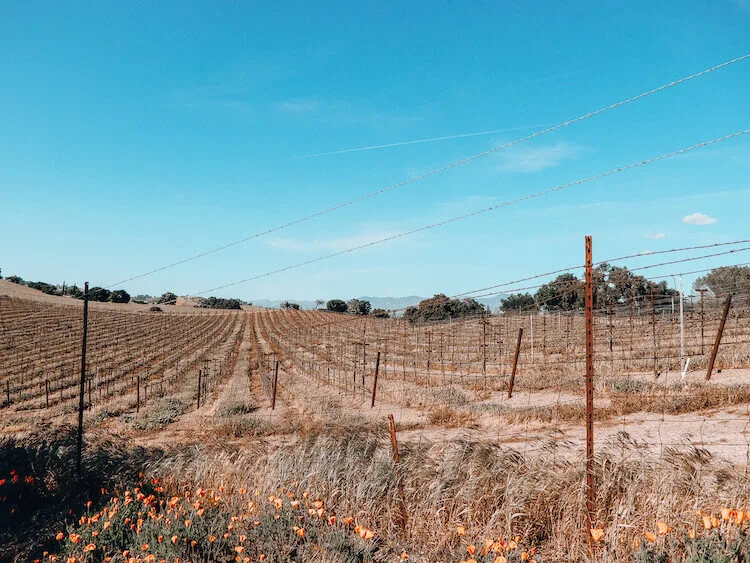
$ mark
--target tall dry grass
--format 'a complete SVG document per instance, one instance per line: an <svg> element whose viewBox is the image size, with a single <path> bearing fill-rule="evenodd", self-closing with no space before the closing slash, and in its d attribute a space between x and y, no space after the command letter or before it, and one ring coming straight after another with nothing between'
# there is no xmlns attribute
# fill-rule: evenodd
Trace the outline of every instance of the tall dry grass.
<svg viewBox="0 0 750 563"><path fill-rule="evenodd" d="M399 474L395 471L389 445L383 437L364 427L341 435L311 434L293 445L257 441L251 449L212 452L210 447L195 447L152 463L149 471L180 486L226 487L230 491L248 486L268 492L297 482L338 514L352 516L373 530L393 549L380 551L385 561L404 550L420 561L455 560L466 557L465 544L485 538L521 536L528 545L539 547L538 561L578 561L586 558L583 503L584 465L582 459L573 459L557 449L565 446L546 445L539 451L527 454L490 444L460 440L437 443L402 444ZM646 446L623 434L603 448L596 460L598 523L606 532L595 559L619 562L631 558L636 541L657 522L694 522L696 509L717 510L723 506L750 506L750 482L746 473L697 448L673 449L655 458ZM409 522L406 534L398 527L398 475L403 479ZM466 527L466 537L460 537L456 532L458 526Z"/></svg>

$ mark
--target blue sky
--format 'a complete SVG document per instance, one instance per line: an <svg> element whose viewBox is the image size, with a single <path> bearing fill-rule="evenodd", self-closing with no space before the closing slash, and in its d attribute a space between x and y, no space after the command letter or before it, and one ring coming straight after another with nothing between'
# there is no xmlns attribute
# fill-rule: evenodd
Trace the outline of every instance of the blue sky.
<svg viewBox="0 0 750 563"><path fill-rule="evenodd" d="M143 8L127 3L7 3L0 10L0 264L4 273L53 282L74 281L106 285L395 183L732 58L750 52L750 1L635 3L484 2L334 3L227 3L163 2ZM748 238L750 139L749 134L702 151L661 162L416 235L217 292L221 296L311 299L368 295L453 294L582 262L584 234L594 235L595 260L637 252ZM130 293L198 292L377 239L750 127L750 59L648 98L349 207L125 285ZM493 134L308 158L298 156L499 129ZM750 251L736 255L650 271L654 275L750 261ZM710 224L685 223L682 218L699 212L716 220ZM648 257L628 263L633 267L664 260Z"/></svg>

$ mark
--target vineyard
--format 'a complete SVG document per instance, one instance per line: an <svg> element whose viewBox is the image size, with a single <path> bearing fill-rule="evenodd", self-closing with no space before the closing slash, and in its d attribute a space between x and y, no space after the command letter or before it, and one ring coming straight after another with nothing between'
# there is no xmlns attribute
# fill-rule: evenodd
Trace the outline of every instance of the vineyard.
<svg viewBox="0 0 750 563"><path fill-rule="evenodd" d="M377 419L390 411L399 423L426 433L458 427L494 440L521 441L530 446L550 429L559 432L566 425L575 430L583 416L584 329L582 312L514 313L416 326L399 319L360 318L318 311L262 310L235 312L198 312L186 308L177 312L119 311L93 308L90 315L85 387L87 412L96 420L106 420L101 413L135 414L166 398L179 399L186 410L207 411L228 385L244 384L253 407L266 409L272 400L273 377L276 370L279 411L290 409L327 421L344 413ZM750 387L744 384L745 369L750 365L750 318L742 300L737 298L725 326L711 381L705 381L706 365L722 315L722 299L712 298L685 308L681 342L679 317L672 298L651 297L596 311L595 357L597 418L611 430L632 429L634 422L683 425L700 417L703 430L700 446L731 450L732 455L746 457L747 441L711 440L710 431L717 421L703 412L705 408L740 405L750 397ZM4 336L0 359L3 417L12 421L3 431L60 421L75 412L77 404L82 326L80 303L52 306L29 299L2 297L0 315ZM681 350L688 369L681 374ZM655 445L672 444L677 436ZM264 413L273 422L276 413Z"/></svg>
<svg viewBox="0 0 750 563"><path fill-rule="evenodd" d="M540 312L523 310L436 323L413 324L399 318L374 318L318 311L251 309L236 311L209 311L170 305L157 312L145 307L90 304L84 391L84 425L88 443L106 439L166 452L168 470L154 460L154 471L203 475L195 481L247 482L246 466L284 455L293 467L350 444L353 436L360 436L361 447L387 455L389 414L401 449L403 480L394 481L390 509L379 506L380 493L351 490L338 500L340 506L382 533L401 537L407 521L429 509L420 496L418 483L430 481L422 467L451 463L459 444L463 455L477 456L483 447L540 467L551 464L566 475L580 461L585 445L585 332L583 311ZM668 456L699 454L698 475L713 475L712 464L746 467L750 461L750 370L750 312L744 295L736 295L727 310L724 295L684 302L682 315L672 295L649 295L594 310L595 442L601 460L627 460L649 475ZM82 302L70 299L37 299L0 281L0 325L3 335L0 351L0 419L6 440L49 438L75 424L79 400L83 327ZM500 516L477 504L468 523L463 510L475 500L455 491L452 508L439 519L444 529L471 524L483 532ZM550 540L529 528L531 516L503 519L503 527L541 546ZM286 483L288 468L263 466L261 479L268 488ZM331 496L335 487L353 488L358 480L332 483L310 473L310 483ZM378 467L363 457L348 469L370 475ZM722 323L723 329L710 379L706 371ZM188 462L181 453L198 445L204 453ZM435 553L456 549L449 533ZM610 520L608 498L599 509L600 521ZM679 495L670 501L674 512L686 510ZM578 527L579 507L565 525ZM175 464L199 463L199 468L177 469ZM308 449L299 459L287 447ZM259 447L266 452L256 460L248 456ZM570 475L568 486L575 490L578 477ZM335 455L359 456L358 448ZM648 516L641 513L642 526L650 526ZM739 495L736 482L728 498ZM418 530L409 534L419 544Z"/></svg>

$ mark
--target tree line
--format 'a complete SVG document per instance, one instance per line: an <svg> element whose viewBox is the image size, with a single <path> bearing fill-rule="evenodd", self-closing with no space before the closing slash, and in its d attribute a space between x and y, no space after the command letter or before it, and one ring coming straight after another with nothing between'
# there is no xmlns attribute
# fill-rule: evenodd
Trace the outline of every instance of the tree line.
<svg viewBox="0 0 750 563"><path fill-rule="evenodd" d="M665 296L678 295L677 291L667 287L667 281L654 282L623 267L603 263L593 269L594 299L594 306L605 306L627 302L640 298L646 299L652 294L660 297ZM501 301L501 309L505 311L524 310L567 311L579 309L584 306L584 280L570 273L563 273L550 282L539 287L536 293L517 293L509 296Z"/></svg>

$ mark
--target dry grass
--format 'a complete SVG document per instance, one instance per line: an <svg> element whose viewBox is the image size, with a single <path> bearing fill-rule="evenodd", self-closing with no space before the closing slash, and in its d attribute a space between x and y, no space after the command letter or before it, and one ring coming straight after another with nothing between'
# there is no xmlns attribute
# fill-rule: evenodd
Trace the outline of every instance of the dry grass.
<svg viewBox="0 0 750 563"><path fill-rule="evenodd" d="M476 426L476 416L472 413L453 409L448 407L441 406L431 410L429 414L429 423L436 426L440 426L450 428L464 427L469 428Z"/></svg>
<svg viewBox="0 0 750 563"><path fill-rule="evenodd" d="M398 515L396 477L388 443L364 429L338 436L310 435L297 444L274 447L258 442L252 449L210 454L200 447L157 462L151 469L157 475L170 475L178 482L192 486L257 487L266 492L298 481L339 514L350 514L388 540L427 561L450 559L461 553L464 540L521 535L528 544L539 547L546 560L580 560L586 548L582 531L583 460L569 461L569 456L558 455L553 444L536 454L522 455L516 451L488 444L461 440L439 443L403 444L401 457L410 527L406 540L396 524ZM652 458L647 447L622 434L597 456L598 522L607 529L607 547L602 557L620 561L632 552L633 540L654 526L655 520L676 521L694 518L694 509L750 505L750 484L746 475L699 449L669 450L663 458ZM467 527L467 538L459 538L454 531L459 524Z"/></svg>

